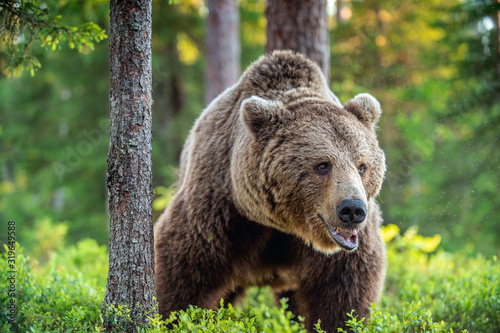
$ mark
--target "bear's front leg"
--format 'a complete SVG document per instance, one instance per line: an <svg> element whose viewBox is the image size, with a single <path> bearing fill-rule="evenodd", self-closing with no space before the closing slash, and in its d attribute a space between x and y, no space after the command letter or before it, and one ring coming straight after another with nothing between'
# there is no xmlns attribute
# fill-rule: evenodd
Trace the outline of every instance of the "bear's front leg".
<svg viewBox="0 0 500 333"><path fill-rule="evenodd" d="M355 309L354 315L360 319L364 317L368 319L370 315L369 311L371 304L378 302L382 291L385 274L385 251L382 241L379 236L375 240L375 247L368 250L361 243L359 249L352 253L340 252L328 257L316 252L313 260L315 264L310 266L309 272L293 295L293 301L297 306L298 314L305 316L305 324L308 331L315 332L314 325L321 319L321 328L329 333L336 332L338 327L346 329L345 321L349 319L346 314Z"/></svg>
<svg viewBox="0 0 500 333"><path fill-rule="evenodd" d="M168 222L161 221L155 231L155 267L157 296L159 312L163 319L167 319L172 311L184 310L190 305L206 308L216 308L219 304L220 299L226 295L229 289L230 281L230 274L228 270L229 265L223 265L222 261L226 259L216 247L216 236L204 234L202 229L188 228L188 224L180 212L173 209L160 219L166 218Z"/></svg>

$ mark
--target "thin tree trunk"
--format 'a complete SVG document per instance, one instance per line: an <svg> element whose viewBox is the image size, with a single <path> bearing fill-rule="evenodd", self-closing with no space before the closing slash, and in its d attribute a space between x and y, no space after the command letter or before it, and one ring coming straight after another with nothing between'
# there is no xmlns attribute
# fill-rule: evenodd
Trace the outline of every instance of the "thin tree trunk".
<svg viewBox="0 0 500 333"><path fill-rule="evenodd" d="M496 63L497 74L500 78L500 11L499 11L494 14L492 18L495 26L495 41L493 44L495 47L494 51L496 55L496 59L497 65ZM493 4L495 4L499 3L499 0L492 0Z"/></svg>
<svg viewBox="0 0 500 333"><path fill-rule="evenodd" d="M298 0L268 0L266 9L267 27L267 53L277 49L288 49L300 52L307 56L319 65L328 80L329 80L330 64L330 56L328 32L328 25L326 7L326 0L310 0L306 1Z"/></svg>
<svg viewBox="0 0 500 333"><path fill-rule="evenodd" d="M206 40L207 59L206 68L206 76L205 80L206 88L205 101L207 104L228 87L236 83L241 73L240 62L239 16L238 6L236 0L208 0L208 10Z"/></svg>
<svg viewBox="0 0 500 333"><path fill-rule="evenodd" d="M336 0L336 16L337 24L339 24L343 22L342 13L341 14L342 8L342 0Z"/></svg>
<svg viewBox="0 0 500 333"><path fill-rule="evenodd" d="M153 299L155 295L153 227L152 220L152 165L151 154L152 140L151 89L152 85L151 62L151 43L152 15L151 0L111 0L110 5L110 137L107 178L110 221L109 268L107 288L103 305L104 328L109 331L114 327L122 331L135 332L147 322L146 314L151 314L155 305ZM111 308L119 305L128 306L132 323L108 314ZM113 325L113 316L119 322Z"/></svg>

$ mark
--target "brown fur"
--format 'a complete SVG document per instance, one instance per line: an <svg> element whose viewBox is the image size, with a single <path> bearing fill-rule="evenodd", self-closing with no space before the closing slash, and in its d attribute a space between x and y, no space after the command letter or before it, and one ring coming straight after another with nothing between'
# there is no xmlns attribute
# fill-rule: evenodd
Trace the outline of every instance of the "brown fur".
<svg viewBox="0 0 500 333"><path fill-rule="evenodd" d="M191 304L214 309L221 298L235 299L248 287L254 285L271 285L278 297L288 296L290 307L296 314L304 316L307 329L312 331L314 323L321 318L321 326L329 332L336 332L336 327L345 327L346 314L354 308L359 317L369 316L369 305L379 299L385 273L385 251L379 230L380 214L374 198L380 190L385 170L385 157L378 145L374 128L381 111L378 102L368 94L361 94L343 106L329 89L318 67L303 56L287 51L278 51L257 61L244 74L238 83L224 92L209 105L196 122L184 147L177 193L156 226L155 233L157 293L160 313L165 317L172 311L184 309ZM345 227L336 215L336 208L343 199L360 199L368 206L367 218L359 226L359 247L353 252L342 251L326 228ZM325 161L332 163L329 175L319 175L314 166ZM364 176L357 173L361 163L367 166Z"/></svg>

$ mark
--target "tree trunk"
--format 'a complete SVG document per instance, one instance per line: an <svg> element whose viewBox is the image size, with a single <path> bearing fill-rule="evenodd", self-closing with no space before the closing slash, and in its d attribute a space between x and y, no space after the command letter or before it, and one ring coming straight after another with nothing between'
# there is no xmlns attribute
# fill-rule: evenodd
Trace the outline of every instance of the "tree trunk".
<svg viewBox="0 0 500 333"><path fill-rule="evenodd" d="M492 44L496 47L494 49L496 61L496 66L497 74L500 78L500 11L499 11L494 14L492 18L495 26L495 42ZM498 4L500 0L492 0L493 4Z"/></svg>
<svg viewBox="0 0 500 333"><path fill-rule="evenodd" d="M277 49L288 49L300 52L305 55L318 64L329 82L330 64L330 54L328 32L328 24L326 8L326 0L310 0L306 1L296 0L268 0L266 9L267 27L267 45L266 49L268 53Z"/></svg>
<svg viewBox="0 0 500 333"><path fill-rule="evenodd" d="M208 0L208 10L206 40L207 59L206 68L206 77L205 81L206 87L205 101L207 104L228 87L236 83L240 75L240 50L239 27L239 14L237 2L234 0Z"/></svg>
<svg viewBox="0 0 500 333"><path fill-rule="evenodd" d="M343 22L342 13L342 0L336 0L336 18L337 24L339 24Z"/></svg>
<svg viewBox="0 0 500 333"><path fill-rule="evenodd" d="M109 331L113 328L129 332L135 332L148 321L145 315L151 315L155 304L154 257L152 213L152 162L151 158L152 138L151 89L152 85L151 62L151 45L152 15L151 0L110 0L110 139L108 159L107 181L110 218L109 271L105 297L103 305L104 328ZM125 305L130 311L131 322L109 312L112 306Z"/></svg>

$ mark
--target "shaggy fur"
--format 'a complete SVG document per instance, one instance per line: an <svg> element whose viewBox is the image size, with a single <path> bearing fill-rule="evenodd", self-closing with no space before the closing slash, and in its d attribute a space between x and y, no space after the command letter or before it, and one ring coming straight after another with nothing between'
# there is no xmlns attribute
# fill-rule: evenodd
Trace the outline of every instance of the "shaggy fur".
<svg viewBox="0 0 500 333"><path fill-rule="evenodd" d="M237 84L225 91L207 107L194 125L181 156L180 178L176 195L156 225L155 232L157 294L160 312L165 318L173 311L187 308L191 304L214 309L221 299L234 300L243 294L247 287L255 285L270 285L278 297L288 297L291 311L304 317L308 331L320 318L322 328L335 333L337 327L345 327L346 314L355 308L357 316L368 317L370 304L379 300L385 272L385 252L379 229L381 221L379 210L374 198L380 190L385 170L385 157L378 145L374 129L381 112L379 103L369 94L358 95L343 106L329 89L318 67L303 56L287 51L278 51L260 59L245 72ZM342 222L337 216L337 208L343 199L359 199L367 205L367 216L364 222L355 225ZM359 246L353 251L344 251L334 238L336 228L358 232Z"/></svg>

